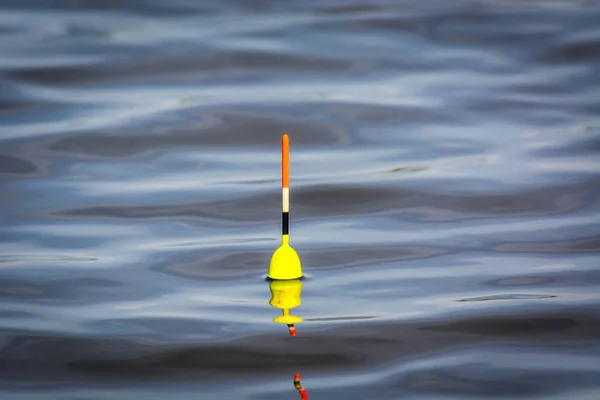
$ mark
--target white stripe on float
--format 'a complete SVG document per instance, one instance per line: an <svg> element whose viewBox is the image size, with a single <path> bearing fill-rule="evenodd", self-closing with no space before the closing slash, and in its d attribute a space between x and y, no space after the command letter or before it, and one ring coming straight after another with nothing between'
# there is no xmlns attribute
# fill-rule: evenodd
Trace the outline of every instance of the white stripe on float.
<svg viewBox="0 0 600 400"><path fill-rule="evenodd" d="M282 211L285 212L289 212L289 188L282 188Z"/></svg>

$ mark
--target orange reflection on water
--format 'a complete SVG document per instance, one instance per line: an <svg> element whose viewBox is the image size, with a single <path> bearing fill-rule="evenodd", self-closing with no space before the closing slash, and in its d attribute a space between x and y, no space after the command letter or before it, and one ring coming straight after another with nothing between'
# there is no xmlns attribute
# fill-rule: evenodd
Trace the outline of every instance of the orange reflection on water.
<svg viewBox="0 0 600 400"><path fill-rule="evenodd" d="M301 397L301 400L305 400L308 399L308 395L305 388L303 387L302 386L300 382L300 375L298 372L294 377L294 385L295 387L298 391Z"/></svg>

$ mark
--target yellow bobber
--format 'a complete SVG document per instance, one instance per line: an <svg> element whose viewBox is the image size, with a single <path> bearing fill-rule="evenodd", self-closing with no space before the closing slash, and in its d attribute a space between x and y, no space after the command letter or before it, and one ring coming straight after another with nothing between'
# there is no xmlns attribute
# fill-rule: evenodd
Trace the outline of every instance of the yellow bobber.
<svg viewBox="0 0 600 400"><path fill-rule="evenodd" d="M268 276L270 279L281 280L286 280L297 279L303 276L300 259L296 251L289 245L289 212L290 204L289 199L290 195L289 186L289 139L288 135L283 135L282 138L282 244L274 253L270 262Z"/></svg>
<svg viewBox="0 0 600 400"><path fill-rule="evenodd" d="M283 235L282 240L282 245L276 250L271 259L269 269L268 278L276 280L291 280L299 278L303 276L301 264L298 254L293 248L289 246L289 235Z"/></svg>

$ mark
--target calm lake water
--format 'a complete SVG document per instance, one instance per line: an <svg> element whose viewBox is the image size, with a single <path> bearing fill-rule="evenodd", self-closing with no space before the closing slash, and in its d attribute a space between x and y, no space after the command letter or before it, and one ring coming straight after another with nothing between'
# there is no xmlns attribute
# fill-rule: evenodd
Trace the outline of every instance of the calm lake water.
<svg viewBox="0 0 600 400"><path fill-rule="evenodd" d="M311 400L482 399L600 400L600 1L320 1L50 1L4 0L0 12L0 394L2 400L162 400L299 399L292 379L297 372ZM303 261L302 304L291 312L305 319L291 338L285 325L272 322L282 311L269 305L271 294L265 278L270 257L280 242L280 137L285 131L291 138L291 242Z"/></svg>

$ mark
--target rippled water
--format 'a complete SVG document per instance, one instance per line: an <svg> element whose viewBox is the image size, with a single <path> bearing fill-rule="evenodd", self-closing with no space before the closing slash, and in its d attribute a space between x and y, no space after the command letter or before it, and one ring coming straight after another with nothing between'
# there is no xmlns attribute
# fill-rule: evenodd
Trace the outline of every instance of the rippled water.
<svg viewBox="0 0 600 400"><path fill-rule="evenodd" d="M186 399L298 399L292 379L298 372L311 399L600 399L600 3L593 1L263 1L7 1L0 12L0 398L13 400ZM291 312L302 317L297 337L290 337L285 326L271 322L281 311L269 305L268 262L280 239L280 134L291 135L291 239L305 266L301 305Z"/></svg>

